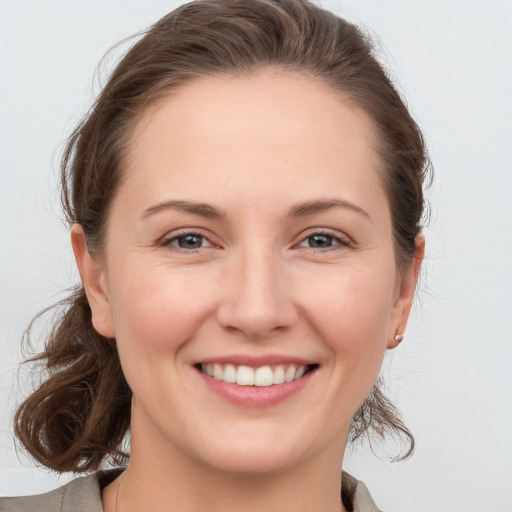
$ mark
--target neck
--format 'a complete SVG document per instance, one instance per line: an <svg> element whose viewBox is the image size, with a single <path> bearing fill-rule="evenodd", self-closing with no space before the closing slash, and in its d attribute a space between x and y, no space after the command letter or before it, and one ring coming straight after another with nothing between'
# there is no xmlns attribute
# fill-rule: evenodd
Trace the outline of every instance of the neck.
<svg viewBox="0 0 512 512"><path fill-rule="evenodd" d="M223 471L207 466L172 447L166 446L164 450L161 443L151 436L149 443L146 435L143 440L138 438L136 429L132 429L132 444L130 463L121 480L114 481L102 494L106 512L129 512L149 510L156 512L167 512L171 503L172 509L184 512L200 512L207 510L214 512L259 512L273 510L284 512L339 512L344 510L341 500L341 465L344 446L333 447L313 460L304 461L291 467L268 473L237 473Z"/></svg>

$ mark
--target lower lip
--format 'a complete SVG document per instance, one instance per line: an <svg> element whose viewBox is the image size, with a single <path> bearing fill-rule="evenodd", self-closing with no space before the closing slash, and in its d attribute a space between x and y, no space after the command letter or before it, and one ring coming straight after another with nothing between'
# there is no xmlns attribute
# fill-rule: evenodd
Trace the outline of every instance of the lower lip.
<svg viewBox="0 0 512 512"><path fill-rule="evenodd" d="M267 386L243 386L218 380L203 373L198 370L201 378L208 388L229 402L241 407L257 408L260 407L268 407L277 404L294 395L304 388L309 381L316 370L310 371L300 378L292 382Z"/></svg>

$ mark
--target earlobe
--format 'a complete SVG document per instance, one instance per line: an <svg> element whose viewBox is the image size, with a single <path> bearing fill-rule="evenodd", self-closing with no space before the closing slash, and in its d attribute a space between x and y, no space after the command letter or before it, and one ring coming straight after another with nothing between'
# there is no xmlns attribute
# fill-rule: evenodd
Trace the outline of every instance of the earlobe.
<svg viewBox="0 0 512 512"><path fill-rule="evenodd" d="M391 324L391 331L388 336L387 348L391 349L397 347L404 338L404 333L412 306L415 291L425 253L425 241L424 237L421 233L416 236L415 244L416 246L416 251L410 266L403 274L400 279L400 285L396 300L393 307L393 316Z"/></svg>
<svg viewBox="0 0 512 512"><path fill-rule="evenodd" d="M103 336L111 338L115 337L110 305L105 278L105 271L104 266L100 259L92 256L88 249L82 226L78 224L74 224L71 229L71 240L72 246L82 283L84 287L91 310L91 316L93 325L96 331Z"/></svg>

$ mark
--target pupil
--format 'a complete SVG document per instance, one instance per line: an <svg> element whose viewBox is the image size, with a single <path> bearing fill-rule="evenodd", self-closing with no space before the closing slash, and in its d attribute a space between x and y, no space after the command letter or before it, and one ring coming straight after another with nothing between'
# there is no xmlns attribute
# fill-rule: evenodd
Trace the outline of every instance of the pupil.
<svg viewBox="0 0 512 512"><path fill-rule="evenodd" d="M332 243L332 237L325 235L317 234L319 235L314 235L310 237L310 247L318 247L316 248L330 247Z"/></svg>
<svg viewBox="0 0 512 512"><path fill-rule="evenodd" d="M183 248L200 248L202 244L202 237L198 235L187 235L185 236L180 238L179 241L179 246Z"/></svg>

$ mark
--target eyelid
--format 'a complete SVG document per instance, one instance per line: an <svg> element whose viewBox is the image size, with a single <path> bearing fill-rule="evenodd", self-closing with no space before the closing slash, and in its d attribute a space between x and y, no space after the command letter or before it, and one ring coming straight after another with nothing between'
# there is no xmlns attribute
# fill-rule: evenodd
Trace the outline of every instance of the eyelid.
<svg viewBox="0 0 512 512"><path fill-rule="evenodd" d="M172 248L174 251L188 254L196 252L200 250L215 248L223 248L219 245L212 241L212 235L204 233L204 228L187 227L185 228L179 228L173 231L167 233L157 241L157 245L168 248ZM293 244L293 247L298 247L311 236L318 235L323 235L331 237L339 243L326 249L316 248L309 248L316 251L325 252L329 250L333 250L337 247L349 247L353 245L353 241L350 236L340 231L328 228L311 228L300 234L300 238ZM189 235L196 235L202 237L208 242L208 246L195 249L185 249L172 245L172 242L179 238L188 236Z"/></svg>
<svg viewBox="0 0 512 512"><path fill-rule="evenodd" d="M337 241L341 247L348 247L353 245L353 240L346 234L342 232L328 228L311 228L305 232L301 233L300 238L293 246L298 246L305 241L310 237L316 235L323 235L331 237ZM331 250L335 249L338 246L334 246L326 249L314 248L309 248L314 250L324 252L330 249Z"/></svg>
<svg viewBox="0 0 512 512"><path fill-rule="evenodd" d="M167 233L157 241L157 245L162 247L169 248L179 253L194 253L200 250L209 249L213 247L219 247L219 245L213 242L210 235L205 234L202 228L188 227L186 228L181 228ZM196 235L201 237L207 241L209 245L205 247L201 247L196 249L185 249L172 245L172 242L178 239L190 235Z"/></svg>

